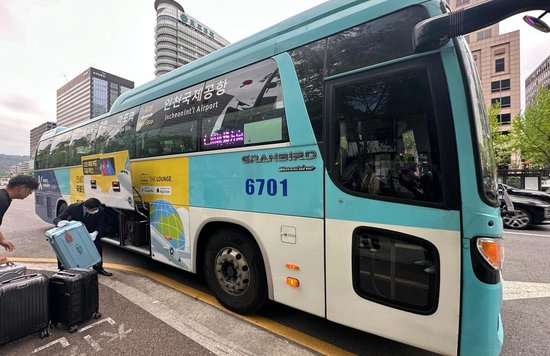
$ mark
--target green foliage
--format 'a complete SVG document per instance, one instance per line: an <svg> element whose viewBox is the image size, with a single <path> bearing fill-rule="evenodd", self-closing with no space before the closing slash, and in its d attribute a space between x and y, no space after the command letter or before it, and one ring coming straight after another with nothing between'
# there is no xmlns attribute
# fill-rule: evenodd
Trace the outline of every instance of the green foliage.
<svg viewBox="0 0 550 356"><path fill-rule="evenodd" d="M491 106L488 110L488 117L494 154L496 162L499 167L506 166L510 165L510 158L512 151L512 144L510 135L502 134L500 130L500 125L498 121L498 116L500 112L500 103L498 102Z"/></svg>
<svg viewBox="0 0 550 356"><path fill-rule="evenodd" d="M513 146L521 151L523 161L527 160L531 162L531 167L550 167L550 89L541 88L536 97L535 102L527 107L523 115L519 115L513 122Z"/></svg>

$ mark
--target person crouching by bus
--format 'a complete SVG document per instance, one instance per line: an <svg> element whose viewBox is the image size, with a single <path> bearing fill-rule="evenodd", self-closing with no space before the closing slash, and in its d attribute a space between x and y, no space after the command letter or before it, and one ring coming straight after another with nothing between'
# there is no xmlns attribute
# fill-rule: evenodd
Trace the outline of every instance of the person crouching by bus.
<svg viewBox="0 0 550 356"><path fill-rule="evenodd" d="M29 196L32 192L38 188L39 184L35 178L31 176L20 175L12 178L8 181L8 185L4 189L0 189L0 227L2 224L3 217L10 205L13 199L24 199ZM5 250L10 252L16 249L12 242L5 238L0 231L0 246L4 247ZM0 264L3 264L7 262L7 257L0 255Z"/></svg>
<svg viewBox="0 0 550 356"><path fill-rule="evenodd" d="M101 258L101 261L93 267L98 273L107 276L112 276L112 273L107 271L103 268L103 262L101 238L103 236L108 224L108 218L99 200L95 198L91 198L83 202L75 203L68 206L59 216L54 219L54 224L59 227L64 226L67 221L78 221L82 222L90 234ZM64 268L58 259L58 266L61 271Z"/></svg>

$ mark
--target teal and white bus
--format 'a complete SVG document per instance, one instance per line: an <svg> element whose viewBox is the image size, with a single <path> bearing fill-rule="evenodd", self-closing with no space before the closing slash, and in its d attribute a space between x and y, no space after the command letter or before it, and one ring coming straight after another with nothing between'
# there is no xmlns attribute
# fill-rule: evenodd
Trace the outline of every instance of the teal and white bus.
<svg viewBox="0 0 550 356"><path fill-rule="evenodd" d="M204 274L214 295L225 307L240 313L253 313L272 300L363 331L442 354L498 355L502 346L501 300L502 226L493 160L485 109L475 65L462 34L476 31L519 12L550 7L545 0L492 0L453 12L440 0L331 0L244 40L188 64L120 96L108 114L67 129L59 128L44 135L37 150L35 172L42 185L36 195L36 212L48 222L69 204L93 196L101 197L118 221L104 241L191 272Z"/></svg>

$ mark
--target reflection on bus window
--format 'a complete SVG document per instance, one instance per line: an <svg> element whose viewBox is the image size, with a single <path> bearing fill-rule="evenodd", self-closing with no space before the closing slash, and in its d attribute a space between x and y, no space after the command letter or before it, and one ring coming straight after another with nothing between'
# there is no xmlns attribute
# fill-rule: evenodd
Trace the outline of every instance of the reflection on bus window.
<svg viewBox="0 0 550 356"><path fill-rule="evenodd" d="M194 86L168 95L141 106L136 125L136 157L147 157L195 152L197 148L198 136L198 126L197 121L203 105L202 99L204 82Z"/></svg>
<svg viewBox="0 0 550 356"><path fill-rule="evenodd" d="M335 89L335 124L337 133L335 168L338 178L343 186L351 190L367 194L430 202L441 202L441 192L439 178L439 154L433 116L433 107L427 73L421 69L391 74L386 77L366 80L340 86Z"/></svg>
<svg viewBox="0 0 550 356"><path fill-rule="evenodd" d="M50 154L50 150L53 139L49 139L47 140L41 141L39 145L38 146L36 155L35 160L35 169L42 169L47 168L49 155Z"/></svg>
<svg viewBox="0 0 550 356"><path fill-rule="evenodd" d="M69 146L72 134L72 130L61 134L55 137L52 143L50 151L50 156L48 162L48 167L57 167L66 166L68 161L68 156Z"/></svg>

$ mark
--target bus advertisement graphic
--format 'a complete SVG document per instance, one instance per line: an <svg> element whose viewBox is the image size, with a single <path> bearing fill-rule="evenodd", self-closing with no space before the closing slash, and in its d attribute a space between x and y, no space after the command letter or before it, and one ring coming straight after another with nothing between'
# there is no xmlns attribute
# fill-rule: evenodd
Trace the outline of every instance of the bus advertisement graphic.
<svg viewBox="0 0 550 356"><path fill-rule="evenodd" d="M101 154L81 157L82 167L84 191L86 199L93 198L98 199L107 206L122 209L134 209L134 205L132 183L130 172L129 157L128 151L120 151L107 154Z"/></svg>

